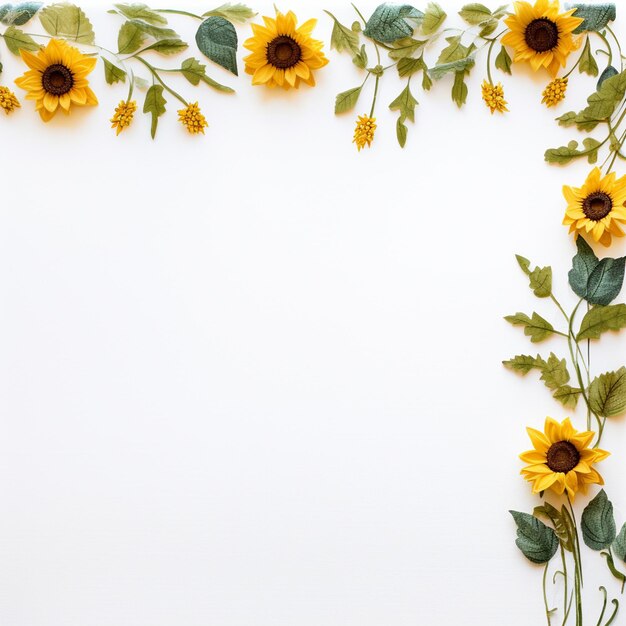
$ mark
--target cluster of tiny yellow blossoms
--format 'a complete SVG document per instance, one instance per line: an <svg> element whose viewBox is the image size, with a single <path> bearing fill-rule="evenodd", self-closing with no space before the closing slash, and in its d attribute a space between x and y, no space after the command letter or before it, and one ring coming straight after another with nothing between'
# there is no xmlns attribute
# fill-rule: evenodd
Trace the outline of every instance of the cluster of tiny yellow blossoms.
<svg viewBox="0 0 626 626"><path fill-rule="evenodd" d="M507 103L504 99L504 93L501 83L494 85L486 81L483 81L482 86L482 98L490 110L492 115L495 111L504 112L509 111L506 107Z"/></svg>
<svg viewBox="0 0 626 626"><path fill-rule="evenodd" d="M14 93L5 86L0 86L0 108L4 110L5 114L9 114L16 108L21 106Z"/></svg>
<svg viewBox="0 0 626 626"><path fill-rule="evenodd" d="M377 127L375 123L376 119L365 115L358 117L354 134L353 144L355 142L359 151L367 145L369 148L374 138L374 134Z"/></svg>
<svg viewBox="0 0 626 626"><path fill-rule="evenodd" d="M545 103L547 107L553 107L565 98L565 93L567 88L568 80L567 78L557 78L549 83L542 93L542 103Z"/></svg>
<svg viewBox="0 0 626 626"><path fill-rule="evenodd" d="M186 108L178 111L180 121L187 129L190 133L195 134L201 133L204 134L204 128L208 126L208 124L205 118L201 112L197 102L186 105Z"/></svg>
<svg viewBox="0 0 626 626"><path fill-rule="evenodd" d="M116 134L119 135L124 129L130 125L133 119L137 106L136 101L121 101L115 110L115 114L111 120L112 124L111 128L116 128Z"/></svg>

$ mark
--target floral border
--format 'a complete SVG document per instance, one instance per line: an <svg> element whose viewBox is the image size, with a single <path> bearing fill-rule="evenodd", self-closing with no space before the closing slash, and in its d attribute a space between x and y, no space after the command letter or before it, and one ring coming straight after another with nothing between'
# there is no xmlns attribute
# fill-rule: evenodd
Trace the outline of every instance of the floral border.
<svg viewBox="0 0 626 626"><path fill-rule="evenodd" d="M551 266L533 267L530 260L518 255L517 261L536 297L552 301L558 321L550 321L537 313L516 312L504 319L521 329L533 344L560 338L565 356L520 354L502 363L523 376L535 371L555 401L573 411L581 404L587 413L583 431L576 428L569 417L560 423L547 417L542 430L527 428L533 448L521 454L522 474L540 500L532 513L511 511L517 530L517 546L529 561L543 566L543 595L547 624L584 624L582 543L602 556L615 585L599 586L603 604L596 626L608 626L615 621L626 582L626 522L618 533L612 505L604 489L598 491L578 516L574 503L577 494L605 483L596 466L610 454L601 448L607 420L626 413L626 366L593 375L590 354L594 342L626 327L626 304L615 302L623 287L626 258L598 257L589 242L609 247L626 222L626 176L617 177L613 167L626 157L622 149L626 138L626 72L621 45L610 24L617 18L615 4L574 4L562 8L557 0L538 0L533 4L521 1L492 10L480 3L466 4L459 12L465 28L444 28L447 15L442 7L431 1L423 11L409 5L380 4L367 19L354 4L354 23L345 26L331 12L325 11L332 24L330 47L349 56L364 77L360 84L336 95L335 114L353 111L369 89L372 97L368 111L357 116L353 139L357 150L372 146L377 128L375 113L384 92L385 76L391 71L407 83L387 107L397 113L396 134L399 145L404 148L418 103L414 91L428 92L435 82L451 79L451 100L461 108L468 100L467 78L481 57L485 70L480 95L491 114L508 112L503 83L492 78L497 71L511 77L514 64L527 64L550 79L542 91L542 103L551 108L565 100L569 80L582 73L598 78L583 110L567 112L556 118L559 125L585 134L583 138L545 151L545 161L563 165L582 158L594 166L580 187L563 186L566 207L563 222L576 239L577 248L567 282L579 301L568 313L557 298ZM25 71L13 81L45 123L77 108L99 104L88 79L100 61L108 85L126 84L127 94L112 113L111 124L117 136L131 125L138 109L137 94L142 92L142 112L150 117L150 133L154 139L168 99L179 101L178 120L191 135L204 134L208 124L198 103L172 89L169 76L179 74L193 87L206 86L220 93L233 93L233 89L214 80L207 71L207 61L238 77L238 28L256 18L253 10L242 4L225 4L200 14L176 9L153 9L144 4L114 4L109 13L119 25L116 51L100 46L87 14L75 4L26 2L0 6L1 38L9 52L21 58ZM292 12L277 13L250 23L243 66L253 85L289 90L315 85L315 74L328 64L321 41L313 37L316 19L300 23ZM199 23L194 39L198 55L188 57L189 46L168 23L169 15L178 15ZM1 85L0 106L8 116L23 105L11 86ZM563 592L560 606L551 608L547 590L550 581ZM156 63L154 57L177 58L184 53L186 57L176 65ZM437 58L429 67L426 58Z"/></svg>

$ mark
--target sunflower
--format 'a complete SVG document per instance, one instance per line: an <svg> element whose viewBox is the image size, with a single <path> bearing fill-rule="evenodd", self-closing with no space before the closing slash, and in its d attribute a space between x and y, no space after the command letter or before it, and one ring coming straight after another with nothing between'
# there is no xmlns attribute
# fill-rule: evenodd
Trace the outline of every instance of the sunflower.
<svg viewBox="0 0 626 626"><path fill-rule="evenodd" d="M14 81L17 85L28 92L26 99L36 100L36 108L44 122L48 122L60 108L65 114L69 114L72 104L90 106L98 104L97 98L88 85L87 76L96 66L96 58L83 55L80 51L61 40L51 39L46 47L39 50L36 55L24 50L20 50L21 57L30 69L21 77Z"/></svg>
<svg viewBox="0 0 626 626"><path fill-rule="evenodd" d="M529 464L520 471L525 479L533 483L533 493L538 493L550 488L559 495L565 491L572 500L579 489L584 492L589 484L604 484L603 477L591 466L610 455L606 451L589 447L594 436L592 431L579 432L574 429L568 417L560 424L555 420L548 417L545 422L544 433L530 427L526 429L535 448L520 455L521 460Z"/></svg>
<svg viewBox="0 0 626 626"><path fill-rule="evenodd" d="M253 76L252 84L265 84L269 87L279 86L288 89L292 87L298 88L301 80L311 86L315 85L313 71L325 66L328 62L322 51L323 42L311 38L311 34L318 20L310 19L297 28L297 18L291 10L285 15L276 10L276 18L262 17L266 25L252 24L253 36L245 41L243 46L252 52L244 58L245 71Z"/></svg>
<svg viewBox="0 0 626 626"><path fill-rule="evenodd" d="M502 37L502 44L512 46L515 50L515 56L514 61L528 61L534 71L544 66L554 78L560 67L565 66L567 57L577 46L572 36L572 32L582 23L583 19L571 16L576 12L576 8L560 13L558 1L546 0L537 0L533 7L529 2L519 1L514 3L515 13L504 20L510 31Z"/></svg>
<svg viewBox="0 0 626 626"><path fill-rule="evenodd" d="M624 235L619 223L626 224L626 175L617 180L613 172L603 177L599 168L597 167L591 171L582 187L578 188L563 186L563 193L568 203L563 223L570 227L570 233L590 233L594 240L605 246L610 246L613 236L620 237Z"/></svg>

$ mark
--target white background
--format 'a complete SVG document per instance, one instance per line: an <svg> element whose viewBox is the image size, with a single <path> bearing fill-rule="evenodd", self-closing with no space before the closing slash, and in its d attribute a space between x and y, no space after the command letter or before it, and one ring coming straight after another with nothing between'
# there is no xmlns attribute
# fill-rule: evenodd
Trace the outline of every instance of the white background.
<svg viewBox="0 0 626 626"><path fill-rule="evenodd" d="M189 100L198 100L210 123L205 137L189 137L177 120L173 100L152 143L148 117L139 113L132 127L117 138L107 122L126 87L105 85L100 64L90 80L101 104L44 125L18 89L23 109L1 120L0 297L0 623L5 626L400 626L412 624L544 624L540 568L528 563L514 545L515 529L507 509L530 510L539 502L519 475L519 453L530 447L524 426L542 427L546 414L561 420L568 414L531 373L526 380L502 368L501 361L518 353L567 353L558 338L536 347L501 316L532 309L560 324L551 302L535 300L512 255L520 253L555 270L555 292L572 307L566 275L575 247L561 221L565 207L561 185L581 185L590 167L586 162L559 169L543 163L544 148L565 144L576 131L559 128L552 119L566 110L581 108L596 81L575 74L564 106L547 111L539 95L550 77L516 66L513 77L502 76L511 113L491 116L479 97L487 57L483 52L472 75L468 105L460 111L449 99L450 78L442 79L429 94L413 89L420 105L404 151L395 144L395 118L386 108L403 87L391 71L382 80L373 149L358 153L351 141L355 114L369 111L370 90L352 115L333 116L334 95L362 82L349 57L329 50L332 22L321 10L328 7L347 25L354 19L349 3L322 4L300 0L291 4L301 21L315 16L331 63L317 74L318 86L288 93L251 86L240 59L240 78L210 66L211 76L238 89L233 97L176 81ZM614 453L601 467L620 526L626 519L626 423L621 417L609 423L603 445ZM597 554L587 551L586 620L595 625L601 582L615 595L618 589ZM623 365L626 339L612 335L593 347L592 368L598 373ZM89 14L102 44L114 48L119 20L94 4ZM5 85L26 69L2 47ZM193 41L192 20L172 18L171 23ZM449 26L459 26L459 2L448 1ZM626 252L621 241L609 250L612 257ZM369 16L376 3L363 1L359 7ZM191 3L179 7L199 11L213 7ZM246 25L238 28L240 42L250 35ZM427 53L433 63L443 43ZM271 15L268 1L254 8ZM581 406L575 424L585 426Z"/></svg>

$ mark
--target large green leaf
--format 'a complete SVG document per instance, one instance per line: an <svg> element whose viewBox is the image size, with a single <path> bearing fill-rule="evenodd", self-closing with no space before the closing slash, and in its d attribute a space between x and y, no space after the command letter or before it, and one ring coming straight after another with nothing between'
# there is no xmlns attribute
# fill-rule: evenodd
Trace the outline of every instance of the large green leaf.
<svg viewBox="0 0 626 626"><path fill-rule="evenodd" d="M406 37L410 37L413 33L413 28L408 21L409 19L414 25L419 23L424 19L424 14L411 5L395 5L386 3L378 6L367 22L366 27L363 32L367 37L383 43L390 43Z"/></svg>
<svg viewBox="0 0 626 626"><path fill-rule="evenodd" d="M164 88L160 85L156 84L150 87L147 92L144 103L143 112L151 114L151 135L154 140L156 134L158 123L158 118L166 112L166 108L165 107L166 101L163 95Z"/></svg>
<svg viewBox="0 0 626 626"><path fill-rule="evenodd" d="M113 84L119 82L125 82L126 78L126 72L106 59L107 58L102 57L104 65L105 75L105 79L108 84Z"/></svg>
<svg viewBox="0 0 626 626"><path fill-rule="evenodd" d="M147 38L147 36L143 29L139 28L136 23L129 21L122 24L118 33L118 52L121 54L131 54L137 51L142 45Z"/></svg>
<svg viewBox="0 0 626 626"><path fill-rule="evenodd" d="M587 289L590 276L597 266L599 261L592 249L584 239L579 236L576 241L578 251L572 261L572 268L569 272L568 276L570 285L572 289L579 297L584 298L587 296Z"/></svg>
<svg viewBox="0 0 626 626"><path fill-rule="evenodd" d="M534 357L530 355L517 355L511 359L503 362L503 365L512 370L517 371L524 375L534 369L542 370L546 363L543 358L538 355Z"/></svg>
<svg viewBox="0 0 626 626"><path fill-rule="evenodd" d="M393 100L389 106L390 110L396 110L400 112L400 115L403 120L407 119L414 122L415 116L415 108L418 102L413 96L410 90L408 82L406 86L402 91L397 98Z"/></svg>
<svg viewBox="0 0 626 626"><path fill-rule="evenodd" d="M438 30L445 20L447 16L445 12L437 3L429 2L422 18L421 27L422 32L426 35L434 34Z"/></svg>
<svg viewBox="0 0 626 626"><path fill-rule="evenodd" d="M333 14L326 10L324 11L334 20L333 29L331 35L331 49L335 49L339 52L346 50L350 51L353 54L357 54L360 52L359 43L359 37L358 33L341 24Z"/></svg>
<svg viewBox="0 0 626 626"><path fill-rule="evenodd" d="M598 32L604 29L610 21L614 21L616 17L616 9L615 4L611 3L591 5L593 4L575 3L568 6L571 8L576 8L576 12L574 13L574 17L583 18L583 22L578 26L574 32L576 34L587 31L593 31Z"/></svg>
<svg viewBox="0 0 626 626"><path fill-rule="evenodd" d="M558 548L559 542L554 531L537 518L529 514L515 511L510 511L517 526L517 535L516 544L525 556L532 562L540 564L548 562L554 555Z"/></svg>
<svg viewBox="0 0 626 626"><path fill-rule="evenodd" d="M231 22L222 17L214 16L206 19L200 26L196 34L196 43L201 52L211 60L236 75L238 74L236 55L238 42L236 30Z"/></svg>
<svg viewBox="0 0 626 626"><path fill-rule="evenodd" d="M626 561L626 522L622 527L620 533L616 537L614 541L612 546L613 550L617 557L621 559L622 561Z"/></svg>
<svg viewBox="0 0 626 626"><path fill-rule="evenodd" d="M588 281L586 300L591 304L608 305L615 299L621 290L624 280L626 257L616 258L603 258L594 269L591 274Z"/></svg>
<svg viewBox="0 0 626 626"><path fill-rule="evenodd" d="M500 51L496 57L495 62L495 67L501 70L505 73L511 75L511 70L512 60L510 56L504 46L501 47Z"/></svg>
<svg viewBox="0 0 626 626"><path fill-rule="evenodd" d="M114 4L115 7L120 14L129 19L138 19L153 25L167 25L167 19L155 11L151 10L147 5L140 3L134 3L132 4Z"/></svg>
<svg viewBox="0 0 626 626"><path fill-rule="evenodd" d="M44 4L40 2L26 2L15 5L7 4L0 6L0 22L5 25L9 26L11 25L20 26L26 24L38 11Z"/></svg>
<svg viewBox="0 0 626 626"><path fill-rule="evenodd" d="M565 359L560 359L551 352L549 357L542 368L541 380L543 380L545 385L550 389L557 389L569 382L570 378Z"/></svg>
<svg viewBox="0 0 626 626"><path fill-rule="evenodd" d="M534 516L544 515L551 521L554 527L555 534L565 549L572 552L574 544L574 530L570 523L570 518L563 504L561 511L560 511L546 501L542 506L535 507L534 512Z"/></svg>
<svg viewBox="0 0 626 626"><path fill-rule="evenodd" d="M588 504L582 513L581 522L581 528L585 544L593 550L602 550L608 548L613 542L616 537L616 526L613 514L613 505L609 500L603 488Z"/></svg>
<svg viewBox="0 0 626 626"><path fill-rule="evenodd" d="M587 99L588 105L576 115L575 122L577 126L580 130L589 131L594 129L600 122L607 121L613 114L618 106L623 100L626 90L626 71L625 71L604 80L598 90L591 94Z"/></svg>
<svg viewBox="0 0 626 626"><path fill-rule="evenodd" d="M471 3L462 7L459 13L463 20L472 25L478 25L490 19L492 16L491 10L484 5L479 3Z"/></svg>
<svg viewBox="0 0 626 626"><path fill-rule="evenodd" d="M581 55L579 63L579 73L586 73L592 76L598 76L598 66L592 53L589 37L587 37L586 41L585 46Z"/></svg>
<svg viewBox="0 0 626 626"><path fill-rule="evenodd" d="M35 42L33 38L28 35L21 30L10 25L6 30L3 37L6 44L10 52L19 56L19 51L22 49L33 52L39 50L40 46Z"/></svg>
<svg viewBox="0 0 626 626"><path fill-rule="evenodd" d="M553 334L554 330L553 326L541 316L534 312L531 319L524 313L518 312L514 315L506 316L504 319L513 325L518 326L523 326L525 335L531 337L531 342L536 343L541 341Z"/></svg>
<svg viewBox="0 0 626 626"><path fill-rule="evenodd" d="M591 410L598 415L604 417L610 417L622 414L626 411L626 367L622 367L614 372L607 372L595 378L591 383L589 389L589 402Z"/></svg>
<svg viewBox="0 0 626 626"><path fill-rule="evenodd" d="M562 146L558 148L549 149L545 151L544 156L545 161L551 163L566 164L577 158L586 157L590 164L597 162L598 152L601 142L591 137L586 137L583 141L584 148L580 149L577 141L573 140L569 142L567 146Z"/></svg>
<svg viewBox="0 0 626 626"><path fill-rule="evenodd" d="M335 114L340 114L352 110L356 105L362 89L362 85L356 88L352 88L338 94L335 100Z"/></svg>
<svg viewBox="0 0 626 626"><path fill-rule="evenodd" d="M203 14L204 17L215 16L223 17L228 20L240 23L244 23L257 14L247 6L239 3L235 4L226 3L218 7Z"/></svg>
<svg viewBox="0 0 626 626"><path fill-rule="evenodd" d="M579 332L577 336L578 341L586 339L598 339L604 331L618 331L626 326L626 304L618 304L605 306L598 305L589 310L583 318Z"/></svg>
<svg viewBox="0 0 626 626"><path fill-rule="evenodd" d="M227 93L234 93L234 90L230 87L221 84L209 77L206 73L206 66L194 58L190 58L183 61L181 67L181 72L186 79L192 84L196 86L202 81L214 89Z"/></svg>
<svg viewBox="0 0 626 626"><path fill-rule="evenodd" d="M92 25L82 9L75 5L71 4L60 3L49 5L40 11L39 16L42 25L47 32L54 37L59 37L74 41L78 43L87 44L95 44L95 36Z"/></svg>

